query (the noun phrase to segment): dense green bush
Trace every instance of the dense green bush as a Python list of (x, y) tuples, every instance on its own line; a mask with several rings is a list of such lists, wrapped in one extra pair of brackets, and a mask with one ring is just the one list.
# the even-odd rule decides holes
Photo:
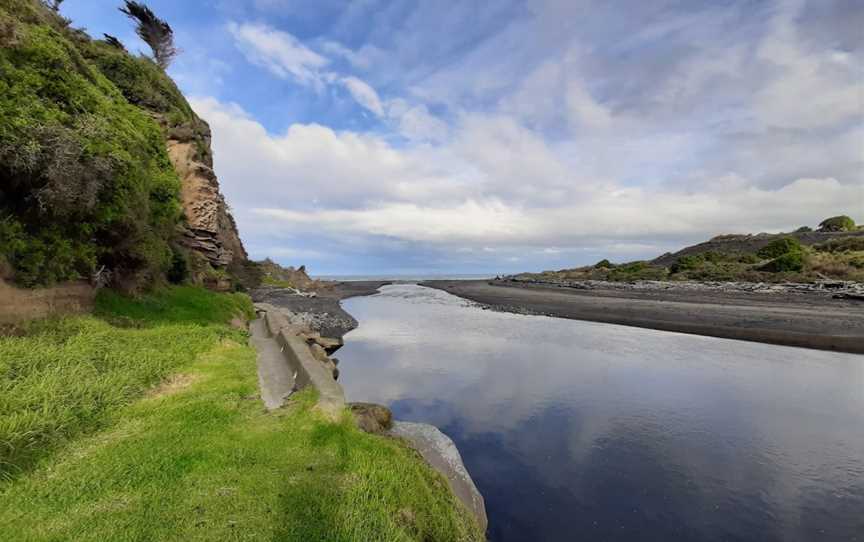
[(813, 232), (812, 228), (808, 226), (803, 226), (795, 230), (795, 233), (806, 233)]
[(188, 256), (184, 250), (178, 247), (172, 247), (172, 257), (171, 266), (167, 272), (166, 277), (172, 284), (185, 284), (190, 278), (190, 265)]
[(738, 256), (737, 261), (743, 264), (756, 264), (761, 262), (761, 258), (759, 258), (756, 254), (750, 253), (743, 253)]
[(56, 226), (45, 226), (38, 236), (32, 236), (25, 232), (23, 226), (11, 217), (0, 218), (0, 253), (13, 268), (16, 282), (27, 287), (41, 284), (52, 284), (59, 281), (80, 278), (86, 278), (96, 265), (97, 259), (97, 247), (91, 243), (65, 237), (69, 229)]
[[(741, 263), (746, 265), (759, 263), (764, 259), (749, 253), (705, 251), (701, 253), (682, 256), (670, 268), (671, 273), (688, 273), (689, 278), (697, 278), (693, 271), (699, 271), (704, 275), (724, 275), (732, 272), (736, 269), (741, 269)], [(721, 280), (718, 278), (707, 278), (704, 280)]]
[(678, 273), (699, 268), (705, 263), (705, 258), (703, 254), (696, 254), (694, 255), (686, 255), (681, 257), (671, 266), (670, 271), (673, 273)]
[(804, 253), (800, 252), (788, 252), (774, 259), (763, 266), (761, 270), (774, 273), (789, 272), (799, 272), (803, 270), (805, 261)]
[(608, 259), (604, 259), (594, 265), (595, 270), (596, 269), (610, 269), (614, 267), (615, 267)]
[(91, 41), (82, 48), (83, 55), (95, 65), (122, 93), (130, 103), (164, 115), (170, 124), (177, 125), (190, 121), (194, 118), (194, 113), (174, 82), (149, 58), (142, 56), (135, 57), (105, 41)]
[[(4, 235), (0, 241), (0, 251), (14, 268), (16, 280), (27, 287), (86, 276), (103, 264), (118, 276), (150, 278), (163, 274), (172, 262), (168, 243), (180, 218), (179, 181), (168, 158), (162, 129), (147, 113), (130, 104), (117, 87), (81, 53), (101, 49), (79, 32), (66, 29), (61, 19), (31, 0), (9, 0), (0, 6), (0, 27), (7, 28), (11, 20), (15, 39), (0, 49), (0, 215)], [(145, 64), (129, 57), (131, 63), (142, 68)], [(125, 54), (113, 49), (115, 55)]]
[(819, 224), (819, 231), (833, 232), (856, 231), (856, 226), (855, 221), (849, 216), (842, 215), (827, 219)]
[(757, 252), (757, 254), (760, 258), (767, 259), (774, 259), (787, 254), (796, 253), (800, 253), (802, 250), (802, 245), (797, 239), (790, 237), (784, 237), (770, 242), (770, 243)]

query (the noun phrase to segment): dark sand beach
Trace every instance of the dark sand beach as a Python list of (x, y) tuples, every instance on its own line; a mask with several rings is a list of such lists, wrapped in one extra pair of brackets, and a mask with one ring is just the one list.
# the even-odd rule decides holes
[(424, 281), (423, 286), (435, 288), (484, 305), (493, 310), (567, 318), (718, 337), (800, 347), (864, 354), (864, 302), (850, 299), (836, 299), (829, 293), (776, 294), (733, 292), (707, 292), (670, 289), (653, 291), (618, 289), (601, 289), (583, 290), (550, 286), (484, 280), (468, 281)]

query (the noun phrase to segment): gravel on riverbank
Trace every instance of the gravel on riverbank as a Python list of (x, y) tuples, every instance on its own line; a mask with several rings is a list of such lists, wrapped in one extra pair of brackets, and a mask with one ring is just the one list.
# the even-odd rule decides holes
[(299, 293), (291, 289), (271, 287), (262, 287), (251, 291), (251, 297), (255, 303), (268, 303), (284, 309), (289, 312), (293, 323), (305, 325), (327, 337), (340, 338), (358, 326), (357, 321), (341, 307), (340, 301), (352, 297), (372, 295), (389, 282), (379, 281), (352, 281), (350, 282), (329, 282), (316, 291)]

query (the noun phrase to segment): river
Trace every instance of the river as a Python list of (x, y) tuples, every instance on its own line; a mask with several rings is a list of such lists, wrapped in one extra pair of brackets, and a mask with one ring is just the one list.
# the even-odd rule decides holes
[(491, 312), (443, 292), (413, 285), (393, 285), (374, 296), (346, 300), (343, 305), (360, 323), (337, 355), (347, 399), (388, 404), (397, 419), (435, 424), (453, 439), (486, 502), (492, 541), (644, 540), (755, 541), (864, 540), (864, 357), (601, 324)]

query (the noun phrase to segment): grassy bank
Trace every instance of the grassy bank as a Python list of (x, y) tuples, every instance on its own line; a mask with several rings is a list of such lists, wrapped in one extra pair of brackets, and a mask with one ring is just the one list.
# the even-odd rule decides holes
[(402, 444), (359, 432), (347, 418), (340, 424), (327, 423), (313, 411), (314, 397), (306, 391), (277, 413), (265, 413), (258, 397), (254, 350), (247, 346), (245, 334), (222, 323), (234, 314), (249, 310), (248, 299), (179, 287), (136, 302), (108, 295), (100, 297), (98, 315), (36, 324), (22, 337), (0, 339), (0, 442), (5, 480), (0, 481), (0, 520), (6, 540), (472, 540), (482, 538), (439, 477)]

